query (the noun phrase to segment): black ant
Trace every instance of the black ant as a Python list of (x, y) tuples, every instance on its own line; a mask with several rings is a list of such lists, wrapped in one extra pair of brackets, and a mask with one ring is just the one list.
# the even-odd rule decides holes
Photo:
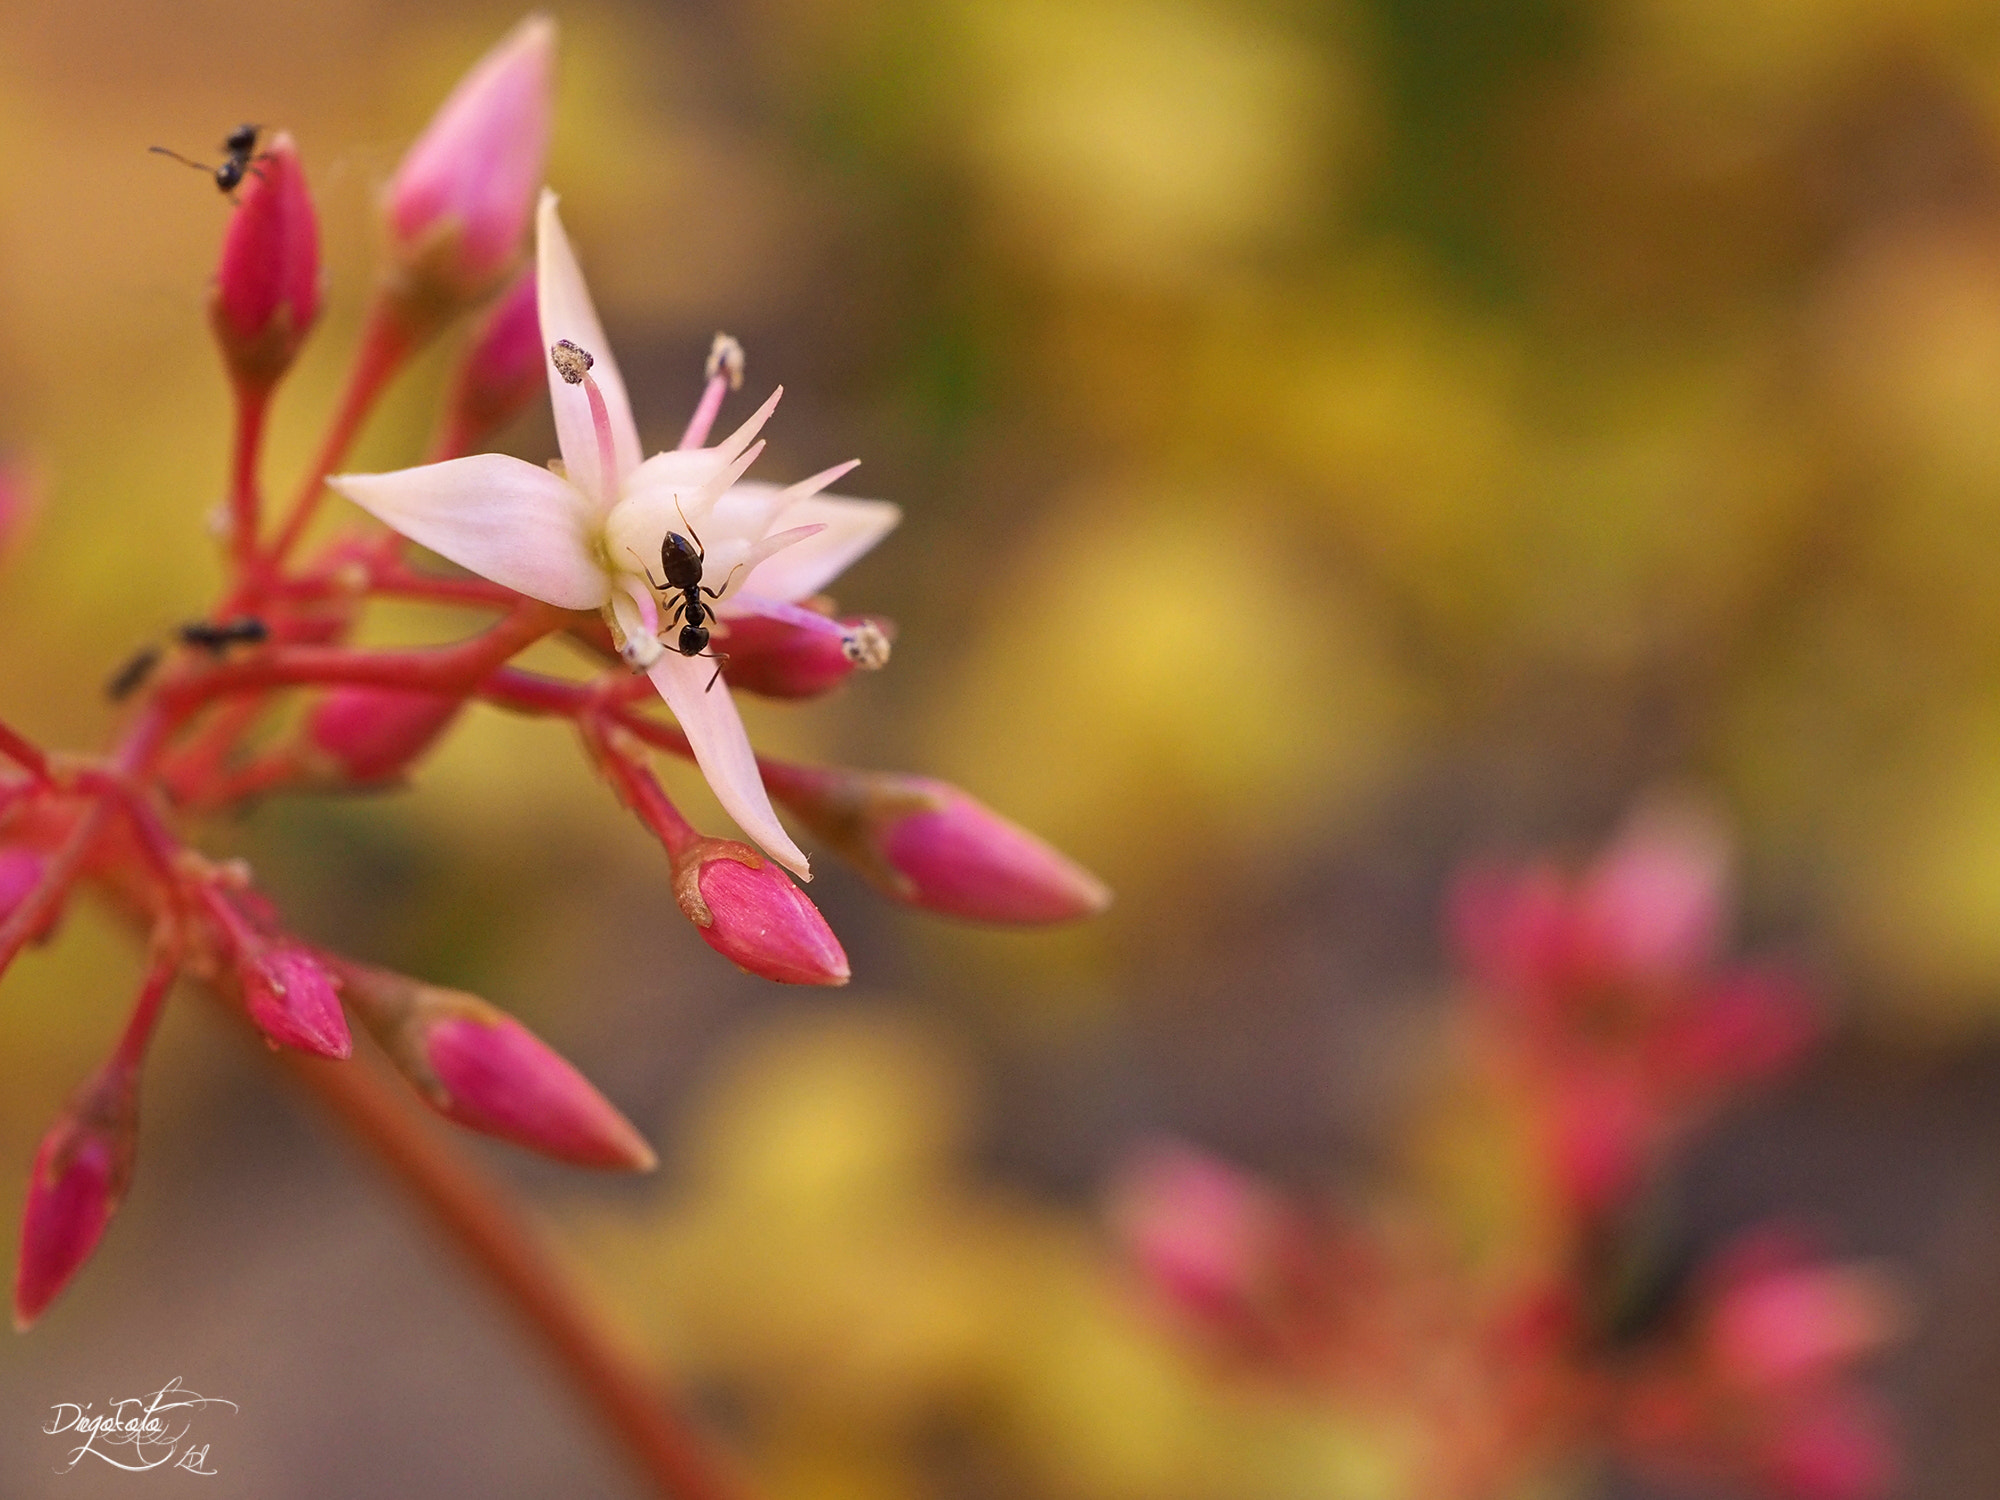
[[(202, 649), (218, 657), (233, 644), (260, 644), (269, 639), (269, 629), (264, 621), (253, 616), (240, 616), (220, 621), (191, 621), (178, 626), (176, 634), (181, 644)], [(113, 702), (121, 702), (128, 698), (148, 680), (161, 661), (163, 653), (158, 645), (149, 643), (136, 651), (108, 680), (105, 687), (106, 696)]]
[(243, 124), (231, 132), (222, 144), (227, 159), (220, 165), (211, 167), (207, 164), (194, 161), (169, 148), (155, 145), (149, 148), (152, 152), (168, 156), (198, 170), (211, 173), (219, 191), (232, 196), (247, 174), (251, 172), (254, 161), (261, 159), (255, 151), (261, 127), (253, 124)]
[(253, 616), (241, 616), (217, 622), (195, 621), (186, 623), (179, 627), (178, 636), (184, 644), (202, 648), (218, 655), (232, 644), (261, 644), (269, 638), (269, 630), (264, 621)]
[(162, 654), (157, 646), (149, 644), (139, 649), (107, 680), (104, 690), (106, 697), (114, 703), (124, 701), (142, 686), (158, 665)]
[(662, 542), (661, 559), (665, 582), (647, 578), (656, 590), (677, 596), (668, 601), (681, 627), (675, 649), (686, 658), (704, 657), (719, 663), (705, 691), (712, 690), (730, 657), (709, 650), (711, 635), (706, 623), (715, 617), (711, 601), (721, 598), (721, 592), (701, 584), (705, 562), (705, 549), (682, 513), (689, 536), (669, 531)]

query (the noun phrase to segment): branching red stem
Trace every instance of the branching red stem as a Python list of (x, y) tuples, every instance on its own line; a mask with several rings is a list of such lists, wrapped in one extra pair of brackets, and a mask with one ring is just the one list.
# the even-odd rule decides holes
[(413, 343), (403, 322), (391, 311), (387, 299), (378, 295), (369, 313), (341, 404), (267, 559), (273, 570), (279, 569), (308, 528), (323, 495), (325, 479), (343, 459), (379, 397), (412, 351)]
[(506, 1191), (443, 1139), (438, 1129), (416, 1111), (365, 1047), (346, 1063), (330, 1063), (286, 1049), (278, 1058), (417, 1199), (557, 1359), (636, 1464), (662, 1495), (678, 1500), (742, 1500), (746, 1492), (738, 1479), (710, 1456), (708, 1439), (620, 1353), (609, 1345), (566, 1285), (565, 1278), (530, 1226), (509, 1207)]

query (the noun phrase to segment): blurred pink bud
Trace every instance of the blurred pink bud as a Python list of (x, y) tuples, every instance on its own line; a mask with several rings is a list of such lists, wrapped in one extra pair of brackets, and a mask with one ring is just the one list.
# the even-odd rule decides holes
[(1662, 1070), (1683, 1088), (1712, 1089), (1768, 1079), (1800, 1061), (1820, 1032), (1819, 1014), (1810, 993), (1794, 975), (1779, 969), (1746, 968), (1717, 978), (1691, 1002), (1688, 1009), (1669, 1023), (1658, 1043)]
[(23, 1218), (21, 1247), (14, 1298), (15, 1326), (23, 1331), (36, 1321), (93, 1253), (127, 1189), (135, 1160), (138, 1121), (136, 1068), (116, 1058), (82, 1088), (40, 1142), (32, 1166)]
[(1862, 1266), (1828, 1264), (1811, 1259), (1787, 1241), (1761, 1235), (1740, 1247), (1725, 1263), (1707, 1321), (1708, 1352), (1719, 1375), (1739, 1390), (1770, 1394), (1834, 1379), (1891, 1343), (1905, 1322), (1901, 1296), (1886, 1276)]
[(6, 563), (21, 544), (40, 510), (42, 487), (33, 466), (16, 455), (0, 456), (0, 564)]
[(1896, 1486), (1898, 1466), (1895, 1449), (1880, 1409), (1861, 1392), (1833, 1387), (1785, 1413), (1758, 1466), (1765, 1484), (1785, 1500), (1879, 1500)]
[(1556, 1183), (1570, 1204), (1590, 1217), (1615, 1213), (1643, 1187), (1653, 1151), (1662, 1121), (1642, 1081), (1621, 1071), (1574, 1070), (1551, 1082), (1553, 1117), (1551, 1146)]
[(0, 922), (4, 922), (39, 883), (47, 863), (46, 856), (32, 850), (17, 848), (0, 848)]
[(888, 623), (868, 616), (837, 620), (799, 605), (760, 602), (755, 613), (731, 614), (721, 646), (728, 656), (724, 674), (731, 687), (774, 698), (795, 699), (817, 696), (838, 685), (856, 670), (876, 670), (887, 664), (894, 632)]
[(535, 14), (518, 25), (463, 78), (401, 161), (386, 190), (384, 206), (394, 258), (411, 283), (404, 293), (461, 308), (487, 295), (518, 257), (541, 185), (552, 120), (556, 27), (549, 18)]
[(540, 330), (536, 277), (532, 267), (522, 272), (482, 319), (465, 350), (446, 408), (437, 456), (453, 458), (470, 452), (514, 417), (547, 388), (543, 362), (546, 356)]
[(326, 763), (318, 768), (346, 785), (375, 786), (394, 781), (434, 744), (462, 709), (464, 699), (452, 695), (350, 684), (331, 689), (313, 706), (306, 723), (306, 740)]
[(465, 1125), (574, 1165), (650, 1171), (657, 1159), (639, 1132), (575, 1068), (511, 1017), (496, 1014), (491, 1020), (462, 1016), (444, 1018), (424, 1029), (424, 1055), (437, 1084), (433, 1101), (443, 1114)]
[(1694, 974), (1716, 957), (1724, 927), (1731, 855), (1729, 837), (1717, 818), (1693, 803), (1662, 803), (1642, 810), (1589, 870), (1579, 892), (1580, 917), (1592, 941), (1598, 963), (1615, 974), (1669, 978)]
[(747, 845), (735, 841), (698, 837), (672, 853), (676, 901), (710, 946), (749, 973), (781, 983), (836, 986), (848, 983), (851, 969), (843, 948), (815, 906), (780, 868)]
[(1040, 925), (1095, 915), (1108, 907), (1112, 894), (1101, 881), (1057, 850), (948, 783), (922, 777), (832, 769), (767, 765), (764, 769), (767, 788), (817, 834), (846, 855), (869, 880), (898, 901), (970, 920), (1013, 925)]
[(574, 1165), (650, 1171), (657, 1159), (638, 1131), (574, 1067), (513, 1018), (474, 995), (424, 983), (390, 971), (344, 962), (341, 971), (347, 1002), (394, 1063), (433, 1109), (461, 1124)]
[(1232, 1325), (1250, 1317), (1267, 1295), (1276, 1248), (1287, 1227), (1288, 1215), (1278, 1197), (1246, 1174), (1208, 1154), (1172, 1143), (1147, 1149), (1122, 1175), (1114, 1196), (1113, 1217), (1119, 1235), (1146, 1281), (1180, 1312), (1203, 1324)]
[(315, 211), (291, 136), (279, 133), (249, 169), (227, 231), (210, 308), (212, 326), (233, 375), (246, 384), (269, 387), (288, 369), (320, 311), (321, 295), (318, 235)]
[(339, 1060), (350, 1057), (352, 1042), (338, 995), (338, 985), (333, 975), (306, 949), (290, 944), (280, 944), (238, 955), (237, 970), (249, 1016), (271, 1041), (317, 1055)]
[(1534, 1011), (1546, 1010), (1556, 997), (1555, 992), (1572, 981), (1580, 967), (1583, 946), (1565, 882), (1551, 865), (1537, 864), (1520, 871), (1480, 863), (1459, 874), (1448, 900), (1446, 924), (1465, 966), (1493, 994)]

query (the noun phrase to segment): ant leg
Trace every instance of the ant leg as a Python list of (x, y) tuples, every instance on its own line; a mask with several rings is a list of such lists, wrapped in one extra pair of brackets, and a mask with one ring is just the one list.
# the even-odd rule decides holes
[(717, 662), (716, 669), (704, 691), (705, 693), (712, 690), (730, 659), (729, 654), (718, 654), (712, 651), (705, 653), (706, 657)]
[(737, 573), (742, 571), (744, 564), (738, 563), (730, 572), (720, 590), (708, 588), (705, 584), (700, 591), (710, 598), (719, 600), (730, 588)]
[(694, 542), (697, 553), (697, 560), (705, 563), (705, 548), (696, 532), (685, 516), (678, 494), (675, 494), (675, 501), (677, 513), (690, 538)]

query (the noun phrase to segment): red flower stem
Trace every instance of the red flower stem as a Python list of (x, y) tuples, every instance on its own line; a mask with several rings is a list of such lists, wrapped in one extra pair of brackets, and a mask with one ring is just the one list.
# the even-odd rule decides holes
[(36, 780), (46, 783), (51, 780), (51, 774), (45, 754), (41, 749), (4, 723), (0, 721), (0, 752), (29, 772)]
[(75, 881), (111, 814), (111, 804), (100, 798), (88, 808), (44, 868), (38, 883), (0, 925), (0, 976), (4, 974), (24, 946), (42, 931)]
[(698, 831), (678, 812), (648, 767), (618, 744), (618, 738), (627, 737), (622, 729), (610, 729), (604, 713), (586, 713), (578, 718), (578, 728), (590, 753), (612, 783), (618, 796), (660, 839), (670, 854), (677, 857), (700, 838)]
[(113, 1056), (114, 1062), (127, 1068), (135, 1068), (142, 1062), (166, 1000), (180, 971), (180, 955), (177, 945), (156, 932), (149, 968), (139, 995)]
[(388, 1081), (370, 1052), (359, 1048), (348, 1062), (333, 1063), (286, 1049), (274, 1054), (429, 1212), (434, 1220), (540, 1339), (587, 1403), (612, 1430), (627, 1454), (660, 1495), (676, 1500), (742, 1500), (747, 1492), (735, 1474), (709, 1450), (707, 1439), (595, 1326), (537, 1235), (510, 1204), (506, 1190), (445, 1141), (438, 1129), (405, 1100), (403, 1088)]
[(562, 612), (539, 603), (522, 602), (507, 616), (479, 634), (449, 646), (411, 649), (372, 649), (299, 645), (282, 646), (212, 667), (201, 666), (156, 690), (161, 704), (183, 716), (215, 698), (288, 686), (356, 684), (447, 693), (470, 693), (484, 677), (528, 645), (546, 635), (560, 622)]
[(232, 568), (239, 587), (250, 583), (258, 568), (258, 533), (261, 511), (261, 495), (257, 481), (257, 469), (272, 387), (256, 382), (237, 381), (235, 385), (236, 423), (229, 505), (229, 541)]
[(156, 771), (171, 798), (184, 804), (211, 801), (209, 790), (222, 776), (225, 762), (268, 705), (263, 696), (250, 696), (219, 705)]
[[(516, 668), (503, 668), (489, 675), (478, 687), (479, 696), (487, 702), (525, 714), (574, 718), (581, 727), (589, 715), (598, 715), (643, 742), (686, 759), (693, 759), (692, 747), (679, 727), (656, 720), (615, 698), (607, 703), (601, 689), (551, 678)], [(812, 797), (819, 789), (822, 772), (761, 756), (756, 757), (760, 775), (774, 798)]]
[(307, 530), (323, 494), (325, 479), (342, 460), (384, 389), (402, 366), (415, 345), (405, 325), (391, 309), (387, 299), (378, 295), (369, 313), (341, 403), (285, 523), (268, 554), (270, 569), (277, 571)]

